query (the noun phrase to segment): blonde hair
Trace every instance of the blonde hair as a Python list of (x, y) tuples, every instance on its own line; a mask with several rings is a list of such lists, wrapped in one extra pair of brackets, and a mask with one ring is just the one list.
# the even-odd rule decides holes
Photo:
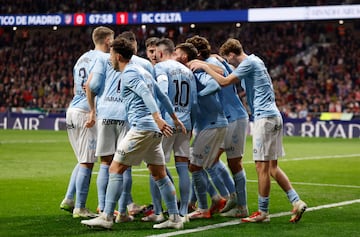
[(93, 30), (92, 37), (92, 39), (95, 45), (100, 44), (104, 44), (105, 40), (108, 36), (113, 36), (115, 34), (113, 30), (107, 27), (101, 26), (98, 27)]

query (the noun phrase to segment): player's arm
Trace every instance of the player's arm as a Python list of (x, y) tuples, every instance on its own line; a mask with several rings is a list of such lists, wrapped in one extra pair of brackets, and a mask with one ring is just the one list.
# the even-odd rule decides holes
[(222, 75), (224, 74), (224, 71), (220, 66), (206, 62), (201, 60), (196, 59), (191, 61), (192, 62), (197, 62), (205, 64), (213, 70), (218, 73)]
[(235, 75), (231, 74), (226, 77), (225, 77), (218, 73), (210, 67), (209, 66), (209, 65), (201, 61), (197, 60), (193, 60), (188, 63), (189, 68), (193, 71), (199, 70), (203, 70), (206, 72), (213, 78), (222, 86), (227, 86), (231, 84), (234, 84), (238, 82), (238, 78)]
[(95, 124), (96, 119), (95, 108), (95, 96), (96, 96), (91, 90), (89, 85), (93, 75), (94, 74), (90, 74), (88, 79), (86, 83), (85, 84), (86, 95), (90, 110), (89, 117), (85, 124), (85, 127), (90, 128), (94, 126)]
[[(163, 134), (164, 136), (168, 137), (172, 135), (173, 131), (172, 132), (172, 127), (166, 123), (166, 122), (162, 117), (160, 113), (159, 108), (153, 95), (148, 87), (143, 80), (141, 80), (140, 81), (138, 72), (136, 70), (132, 70), (127, 72), (126, 77), (124, 76), (127, 79), (122, 81), (122, 82), (141, 98), (145, 105), (149, 110), (153, 118), (159, 129)], [(154, 79), (154, 81), (153, 85), (157, 87), (157, 85)], [(168, 96), (163, 95), (166, 97)]]
[(163, 135), (167, 137), (171, 136), (173, 132), (171, 126), (167, 124), (165, 120), (161, 117), (159, 110), (159, 109), (153, 96), (147, 86), (141, 80), (140, 82), (137, 86), (138, 92), (137, 90), (137, 94), (141, 97), (144, 102), (146, 106), (150, 111), (155, 122), (160, 130), (163, 134)]
[(197, 91), (196, 87), (195, 78), (190, 82), (192, 83), (190, 87), (191, 88), (190, 91), (191, 94), (190, 95), (192, 104), (191, 105), (191, 123), (193, 129), (196, 120), (197, 114), (197, 109), (198, 104), (197, 99)]
[(214, 64), (212, 64), (205, 62), (209, 67), (217, 73), (222, 75), (224, 74), (224, 70), (220, 67)]
[(217, 59), (217, 60), (221, 62), (225, 61), (224, 58), (223, 59), (220, 55), (216, 54), (211, 54), (211, 57), (213, 57)]
[(203, 70), (199, 71), (198, 70), (195, 74), (198, 81), (204, 88), (200, 90), (197, 94), (199, 96), (206, 96), (215, 93), (220, 90), (221, 90), (221, 87), (217, 81), (211, 77), (211, 75), (207, 73)]
[(227, 62), (224, 58), (217, 54), (212, 54), (211, 56), (215, 58), (224, 66), (226, 70), (229, 74), (233, 72), (234, 68), (234, 67)]
[(221, 62), (224, 66), (228, 72), (229, 74), (233, 72), (235, 68), (231, 65), (225, 60), (221, 61)]
[(186, 133), (186, 129), (182, 122), (179, 120), (174, 111), (173, 105), (172, 104), (168, 96), (164, 94), (160, 88), (156, 83), (154, 86), (155, 93), (157, 97), (166, 110), (169, 114), (173, 120), (176, 129), (179, 128), (180, 128), (185, 135)]
[(168, 86), (169, 84), (167, 75), (162, 74), (156, 77), (158, 78), (156, 80), (159, 87), (162, 92), (166, 95), (168, 95)]
[(200, 91), (199, 91), (198, 95), (201, 96), (205, 96), (216, 92), (220, 90), (221, 88), (221, 87), (217, 81), (213, 79), (211, 79), (206, 83), (205, 88)]
[(84, 125), (88, 128), (92, 127), (95, 125), (96, 117), (95, 98), (97, 94), (101, 85), (101, 81), (100, 74), (98, 73), (90, 73), (89, 77), (85, 85), (87, 99), (89, 106), (90, 109), (89, 118)]

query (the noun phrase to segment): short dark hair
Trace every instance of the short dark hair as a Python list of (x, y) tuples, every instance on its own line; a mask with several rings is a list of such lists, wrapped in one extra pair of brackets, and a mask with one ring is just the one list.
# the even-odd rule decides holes
[(112, 42), (111, 46), (115, 52), (121, 54), (124, 59), (130, 60), (134, 53), (134, 47), (132, 43), (127, 39), (123, 37), (116, 37), (116, 39)]
[(211, 53), (211, 46), (208, 40), (204, 37), (198, 36), (200, 35), (196, 35), (192, 37), (187, 39), (186, 41), (187, 43), (191, 43), (195, 46), (198, 51), (198, 52), (203, 59), (206, 59), (210, 57)]
[(174, 43), (171, 39), (167, 38), (163, 38), (159, 39), (156, 43), (156, 46), (164, 45), (165, 46), (164, 51), (166, 51), (171, 54), (172, 53), (174, 52), (175, 48)]
[(122, 32), (122, 33), (118, 35), (118, 37), (122, 37), (127, 39), (131, 41), (131, 42), (136, 41), (136, 38), (135, 34), (131, 31), (126, 31)]
[(156, 46), (157, 41), (159, 41), (159, 38), (157, 37), (152, 37), (148, 38), (145, 42), (146, 49), (147, 48), (150, 46)]
[(198, 52), (198, 51), (194, 45), (190, 43), (182, 43), (178, 44), (175, 48), (176, 49), (180, 49), (186, 53), (188, 58), (188, 61), (190, 61), (197, 58)]

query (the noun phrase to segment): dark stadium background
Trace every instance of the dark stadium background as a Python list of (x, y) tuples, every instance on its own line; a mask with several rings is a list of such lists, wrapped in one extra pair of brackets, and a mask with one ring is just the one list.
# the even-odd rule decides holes
[[(294, 118), (319, 117), (322, 112), (331, 112), (354, 113), (353, 118), (358, 118), (360, 111), (360, 63), (359, 36), (360, 22), (357, 18), (349, 20), (303, 21), (257, 23), (241, 22), (240, 26), (230, 23), (196, 24), (195, 28), (191, 28), (189, 24), (147, 25), (145, 29), (138, 25), (125, 26), (111, 25), (117, 34), (125, 30), (133, 30), (136, 34), (139, 46), (138, 54), (145, 57), (144, 41), (150, 36), (168, 37), (179, 43), (196, 34), (206, 37), (211, 43), (213, 52), (216, 53), (219, 46), (229, 37), (238, 38), (242, 43), (246, 52), (255, 54), (263, 58), (271, 74), (276, 93), (277, 103), (285, 117)], [(15, 30), (11, 27), (0, 27), (0, 112), (44, 111), (48, 113), (63, 113), (72, 99), (72, 68), (77, 58), (84, 52), (93, 47), (90, 36), (93, 27), (59, 27), (55, 29), (47, 27), (19, 27)], [(258, 1), (254, 0), (236, 1), (227, 0), (179, 1), (172, 0), (150, 1), (139, 0), (135, 1), (57, 1), (4, 0), (0, 6), (1, 14), (20, 14), (94, 12), (109, 12), (120, 11), (129, 12), (166, 11), (228, 10), (267, 7), (313, 6), (355, 4), (355, 1), (288, 1), (284, 0), (272, 1)], [(240, 90), (239, 94), (244, 102), (244, 93)]]

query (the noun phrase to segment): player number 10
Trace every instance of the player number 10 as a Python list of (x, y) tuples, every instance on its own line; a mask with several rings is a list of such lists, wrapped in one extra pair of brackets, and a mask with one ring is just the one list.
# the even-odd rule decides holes
[(178, 80), (174, 80), (173, 82), (175, 86), (176, 93), (174, 99), (174, 105), (179, 105), (183, 107), (185, 107), (188, 105), (189, 101), (189, 95), (190, 89), (189, 91), (189, 86), (188, 82), (184, 81), (179, 82)]

